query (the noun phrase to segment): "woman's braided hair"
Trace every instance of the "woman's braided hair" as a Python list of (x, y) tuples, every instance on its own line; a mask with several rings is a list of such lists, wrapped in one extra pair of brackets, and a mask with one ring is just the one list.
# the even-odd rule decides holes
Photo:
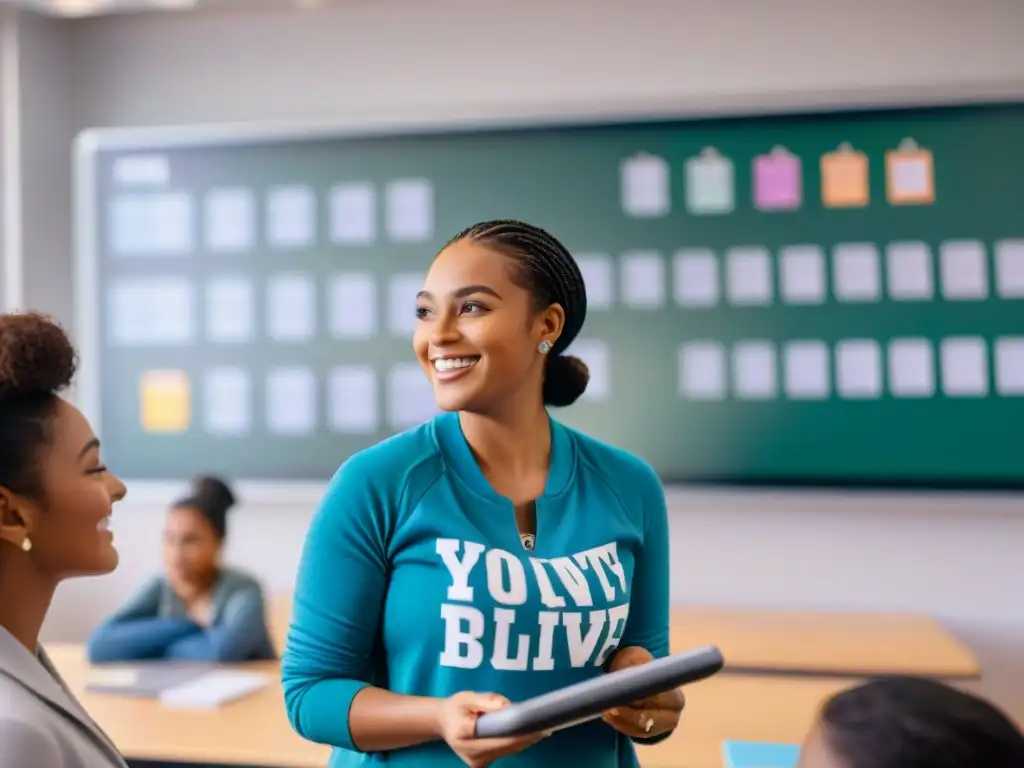
[(506, 256), (514, 262), (512, 280), (531, 294), (537, 311), (557, 303), (562, 307), (565, 317), (562, 332), (546, 359), (543, 392), (544, 403), (553, 406), (569, 406), (582, 395), (589, 381), (589, 371), (584, 362), (578, 358), (562, 354), (576, 337), (584, 324), (587, 308), (586, 290), (582, 274), (576, 261), (562, 243), (544, 229), (516, 220), (492, 220), (476, 224), (457, 234), (444, 247), (467, 238)]

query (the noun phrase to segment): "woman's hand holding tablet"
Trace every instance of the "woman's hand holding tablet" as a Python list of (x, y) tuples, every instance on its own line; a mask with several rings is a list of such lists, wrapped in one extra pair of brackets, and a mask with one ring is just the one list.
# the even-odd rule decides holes
[[(677, 687), (630, 703), (607, 710), (602, 715), (604, 721), (620, 732), (632, 738), (651, 738), (673, 731), (678, 724), (685, 702), (682, 690)], [(609, 673), (652, 662), (655, 658), (646, 649), (634, 646), (621, 649), (616, 652), (608, 666)]]

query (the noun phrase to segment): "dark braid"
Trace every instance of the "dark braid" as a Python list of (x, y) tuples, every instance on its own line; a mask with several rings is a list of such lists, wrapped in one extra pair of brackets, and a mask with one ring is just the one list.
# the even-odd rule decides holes
[(515, 220), (496, 220), (478, 223), (464, 230), (451, 239), (446, 246), (465, 239), (475, 241), (506, 256), (516, 262), (511, 279), (533, 296), (535, 308), (541, 310), (558, 303), (565, 313), (563, 330), (547, 357), (544, 384), (544, 402), (549, 405), (564, 406), (572, 404), (583, 394), (589, 380), (589, 372), (582, 360), (562, 354), (577, 336), (585, 321), (587, 309), (586, 291), (582, 274), (576, 261), (561, 242), (541, 228)]
[(936, 681), (922, 678), (892, 677), (869, 682), (839, 693), (825, 704), (821, 717), (822, 733), (826, 743), (845, 768), (1024, 768), (1024, 735), (1005, 714), (984, 700)]

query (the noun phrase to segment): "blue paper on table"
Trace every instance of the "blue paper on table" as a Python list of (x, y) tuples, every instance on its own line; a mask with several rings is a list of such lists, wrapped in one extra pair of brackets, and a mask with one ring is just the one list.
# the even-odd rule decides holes
[(762, 742), (738, 741), (724, 741), (723, 746), (724, 759), (726, 768), (796, 768), (799, 759), (800, 749), (799, 745)]

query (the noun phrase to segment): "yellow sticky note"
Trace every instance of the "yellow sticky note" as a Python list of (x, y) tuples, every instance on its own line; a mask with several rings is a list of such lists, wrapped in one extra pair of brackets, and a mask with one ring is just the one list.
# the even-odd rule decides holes
[(935, 203), (934, 164), (932, 152), (918, 146), (914, 140), (907, 138), (902, 141), (897, 149), (886, 151), (886, 168), (887, 196), (890, 203), (894, 205), (920, 205)]
[(821, 175), (821, 188), (823, 205), (833, 208), (846, 207), (863, 207), (868, 204), (870, 195), (868, 160), (863, 152), (855, 150), (847, 143), (843, 143), (836, 150), (823, 154), (820, 161)]
[(140, 385), (140, 421), (144, 431), (163, 433), (184, 431), (189, 427), (191, 412), (190, 383), (186, 372), (174, 370), (159, 370), (143, 373)]

